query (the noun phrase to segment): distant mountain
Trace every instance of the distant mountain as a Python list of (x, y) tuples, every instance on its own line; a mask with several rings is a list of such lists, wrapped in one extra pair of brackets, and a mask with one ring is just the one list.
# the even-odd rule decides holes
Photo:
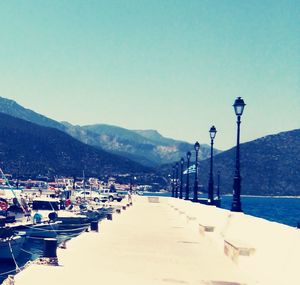
[(154, 149), (154, 145), (141, 136), (127, 129), (119, 127), (102, 124), (95, 125), (83, 126), (79, 128), (88, 134), (89, 141), (88, 143), (94, 146), (102, 148), (109, 152), (124, 156), (140, 163), (144, 165), (151, 166), (157, 165), (156, 158), (150, 152)]
[(186, 143), (187, 142), (176, 141), (176, 140), (164, 137), (156, 130), (134, 130), (134, 132), (140, 135), (145, 138), (154, 142), (162, 145), (166, 145), (182, 143)]
[(54, 120), (50, 119), (31, 110), (23, 107), (14, 101), (6, 98), (0, 97), (0, 112), (3, 113), (7, 114), (14, 117), (29, 121), (30, 122), (43, 126), (55, 128), (60, 130), (65, 131), (65, 126), (60, 123)]
[[(187, 151), (193, 149), (193, 145), (189, 143), (166, 138), (154, 130), (140, 130), (134, 131), (119, 127), (101, 124), (86, 126), (75, 126), (67, 122), (60, 122), (55, 121), (28, 109), (24, 108), (12, 100), (0, 97), (0, 111), (9, 115), (29, 121), (42, 126), (51, 127), (65, 132), (80, 141), (87, 144), (107, 151), (111, 153), (123, 156), (131, 159), (144, 165), (153, 167), (162, 164), (177, 161), (183, 156), (185, 157)], [(209, 146), (202, 144), (199, 155), (200, 159), (204, 159), (210, 156)], [(220, 152), (216, 149), (216, 153)]]
[[(146, 165), (153, 166), (165, 163), (177, 161), (182, 157), (186, 157), (186, 152), (193, 149), (193, 145), (188, 143), (167, 138), (164, 137), (155, 130), (136, 130), (134, 131), (119, 127), (102, 124), (84, 126), (80, 128), (89, 132), (89, 134), (94, 133), (94, 141), (99, 142), (93, 145), (101, 145), (102, 148), (108, 151), (129, 157)], [(207, 145), (202, 145), (199, 155), (200, 159), (207, 158), (210, 154), (210, 147)], [(220, 151), (216, 150), (217, 154)]]
[(149, 169), (137, 163), (123, 157), (111, 154), (78, 141), (65, 133), (54, 128), (44, 127), (1, 113), (0, 114), (0, 165), (3, 171), (17, 175), (18, 170), (21, 176), (31, 177), (35, 177), (39, 175), (44, 175), (53, 177), (54, 175), (81, 176), (84, 169), (87, 176), (97, 176), (106, 174), (123, 173), (138, 173), (149, 172)]
[[(241, 144), (241, 158), (242, 194), (255, 195), (300, 195), (300, 129), (294, 130), (264, 137), (253, 141)], [(235, 147), (215, 156), (214, 163), (215, 184), (217, 180), (217, 172), (220, 171), (221, 183), (221, 189), (222, 193), (232, 193), (233, 178), (235, 167)], [(200, 163), (200, 183), (207, 189), (207, 184), (209, 169), (209, 159)]]

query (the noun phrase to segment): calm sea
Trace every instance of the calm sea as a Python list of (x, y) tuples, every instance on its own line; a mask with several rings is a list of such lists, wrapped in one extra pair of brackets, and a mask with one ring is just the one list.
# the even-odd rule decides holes
[[(266, 219), (270, 221), (273, 221), (295, 227), (297, 226), (297, 223), (300, 223), (300, 198), (283, 198), (261, 197), (242, 197), (242, 208), (245, 213), (254, 216)], [(231, 209), (232, 196), (223, 196), (222, 199), (222, 208)]]

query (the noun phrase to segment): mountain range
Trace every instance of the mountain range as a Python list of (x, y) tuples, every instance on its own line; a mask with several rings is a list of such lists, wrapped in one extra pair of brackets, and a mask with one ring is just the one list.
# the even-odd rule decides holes
[[(142, 183), (146, 183), (149, 179), (155, 184), (159, 176), (161, 181), (167, 181), (174, 161), (178, 161), (187, 151), (194, 149), (192, 144), (163, 137), (156, 130), (128, 130), (123, 128), (101, 124), (85, 126), (75, 126), (65, 122), (61, 123), (34, 112), (19, 105), (14, 101), (0, 97), (0, 165), (3, 170), (16, 175), (19, 171), (23, 176), (32, 177), (40, 175), (52, 176), (57, 175), (80, 176), (84, 168), (87, 176), (96, 176), (117, 173), (142, 173), (141, 177), (149, 177)], [(255, 195), (300, 195), (300, 129), (289, 131), (267, 136), (241, 144), (241, 160), (242, 194)], [(217, 183), (217, 174), (219, 171), (221, 180), (220, 189), (223, 194), (232, 193), (236, 147), (223, 152), (215, 151), (214, 162), (214, 173), (215, 187)], [(205, 193), (207, 189), (210, 159), (209, 158), (209, 146), (202, 146), (201, 159), (199, 163), (199, 183)], [(192, 150), (192, 161), (195, 154)], [(193, 185), (193, 174), (190, 180)], [(168, 164), (157, 166), (163, 162)]]
[[(242, 187), (242, 193), (250, 195), (300, 195), (300, 133), (300, 129), (284, 132), (273, 135), (266, 136), (241, 145), (241, 165)], [(235, 147), (225, 153), (217, 155), (215, 161), (216, 171), (220, 171), (221, 175), (222, 183), (224, 190), (232, 189), (234, 169)], [(208, 161), (204, 161), (203, 165), (208, 170)]]
[[(6, 98), (0, 97), (0, 112), (43, 126), (55, 128), (64, 132), (70, 135), (74, 138), (84, 143), (117, 155), (123, 156), (146, 166), (155, 167), (161, 164), (177, 161), (183, 156), (185, 158), (186, 152), (193, 149), (193, 144), (164, 137), (155, 130), (131, 130), (111, 125), (99, 124), (84, 126), (73, 125), (67, 122), (59, 122), (46, 117), (31, 110), (24, 108), (14, 101)], [(199, 158), (204, 159), (210, 156), (210, 146), (203, 144), (200, 149)], [(219, 153), (219, 150), (215, 150), (215, 153)]]
[[(273, 135), (266, 136), (240, 145), (240, 159), (242, 183), (241, 189), (241, 193), (247, 195), (281, 195), (300, 196), (300, 128), (292, 131), (283, 132)], [(236, 149), (235, 147), (214, 156), (214, 175), (215, 187), (217, 187), (217, 174), (220, 173), (220, 189), (222, 194), (231, 194), (233, 187), (233, 180), (235, 169), (235, 159)], [(210, 159), (199, 162), (199, 184), (203, 186), (204, 192), (207, 192), (210, 163)], [(171, 165), (163, 167), (162, 172), (170, 173)], [(194, 174), (191, 174), (191, 180), (193, 185)]]
[(87, 176), (91, 176), (110, 175), (124, 173), (148, 173), (150, 169), (130, 160), (126, 158), (111, 154), (83, 143), (73, 138), (64, 132), (53, 128), (41, 126), (24, 120), (0, 113), (0, 165), (4, 172), (17, 176), (29, 177), (34, 178), (38, 176), (45, 176), (52, 177), (56, 175), (71, 176), (81, 176), (84, 169)]

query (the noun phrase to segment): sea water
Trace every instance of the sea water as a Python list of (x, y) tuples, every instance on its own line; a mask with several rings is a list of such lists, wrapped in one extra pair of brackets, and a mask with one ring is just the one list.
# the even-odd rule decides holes
[[(275, 197), (241, 197), (242, 208), (244, 213), (247, 214), (258, 217), (263, 218), (267, 220), (276, 222), (288, 225), (294, 227), (296, 227), (299, 222), (300, 224), (300, 198)], [(222, 196), (222, 208), (231, 210), (232, 196)]]
[[(27, 237), (24, 243), (21, 251), (18, 257), (15, 261), (13, 260), (0, 260), (0, 284), (6, 279), (8, 275), (12, 275), (16, 274), (18, 267), (22, 268), (27, 262), (35, 260), (42, 256), (44, 248), (44, 238)], [(63, 232), (57, 236), (58, 244), (71, 238), (72, 237)], [(71, 235), (75, 237), (78, 233), (79, 234), (77, 230), (77, 234)]]

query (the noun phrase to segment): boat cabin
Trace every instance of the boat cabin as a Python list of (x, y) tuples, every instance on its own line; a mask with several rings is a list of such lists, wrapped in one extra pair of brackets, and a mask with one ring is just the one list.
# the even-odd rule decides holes
[(58, 199), (35, 199), (34, 201), (33, 199), (32, 208), (34, 210), (44, 210), (53, 211), (57, 211), (61, 209), (62, 209), (60, 200)]

